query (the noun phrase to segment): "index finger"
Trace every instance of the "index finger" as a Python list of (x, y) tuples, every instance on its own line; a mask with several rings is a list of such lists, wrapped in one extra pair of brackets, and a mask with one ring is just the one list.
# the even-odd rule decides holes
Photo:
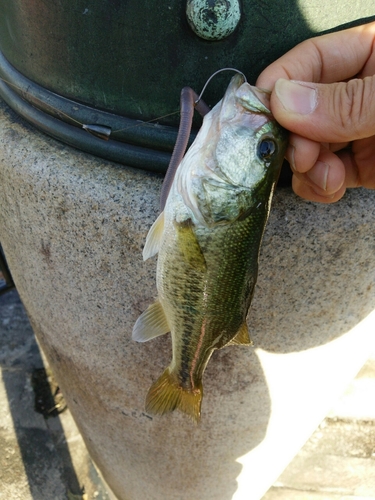
[(375, 22), (365, 25), (309, 39), (299, 44), (269, 66), (261, 74), (255, 84), (259, 87), (272, 90), (275, 83), (279, 78), (319, 83), (331, 83), (346, 80), (356, 76), (363, 77), (375, 74), (375, 54), (374, 50), (375, 34)]

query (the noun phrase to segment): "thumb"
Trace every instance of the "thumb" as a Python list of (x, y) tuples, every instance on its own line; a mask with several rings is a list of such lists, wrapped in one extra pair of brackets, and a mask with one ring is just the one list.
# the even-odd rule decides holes
[(271, 110), (277, 121), (287, 129), (300, 135), (318, 142), (344, 143), (358, 139), (369, 137), (375, 134), (375, 77), (367, 77), (363, 79), (355, 79), (345, 82), (326, 84), (320, 84), (279, 79), (275, 84), (271, 97)]

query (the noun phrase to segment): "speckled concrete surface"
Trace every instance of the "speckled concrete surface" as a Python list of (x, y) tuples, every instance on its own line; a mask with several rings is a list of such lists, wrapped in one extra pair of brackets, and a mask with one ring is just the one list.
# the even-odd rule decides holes
[(375, 192), (360, 190), (350, 192), (343, 201), (329, 207), (311, 204), (296, 198), (288, 189), (277, 191), (261, 254), (259, 279), (249, 321), (255, 348), (228, 348), (216, 353), (206, 370), (202, 422), (197, 428), (180, 413), (152, 419), (144, 411), (144, 398), (148, 388), (170, 360), (170, 340), (167, 335), (142, 346), (131, 341), (130, 335), (135, 319), (155, 297), (155, 261), (142, 262), (141, 251), (147, 231), (157, 214), (161, 177), (131, 170), (85, 155), (45, 137), (19, 122), (2, 106), (0, 124), (0, 236), (12, 273), (36, 334), (47, 355), (90, 452), (110, 486), (121, 500), (157, 499), (244, 500), (261, 498), (331, 407), (332, 399), (343, 390), (373, 349), (375, 296), (374, 251)]

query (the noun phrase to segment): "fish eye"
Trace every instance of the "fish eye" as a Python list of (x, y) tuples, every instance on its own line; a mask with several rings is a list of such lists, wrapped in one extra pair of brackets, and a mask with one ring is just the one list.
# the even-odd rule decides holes
[(269, 138), (265, 138), (259, 142), (258, 147), (258, 156), (263, 159), (267, 159), (269, 158), (275, 153), (276, 149), (276, 145), (275, 141)]

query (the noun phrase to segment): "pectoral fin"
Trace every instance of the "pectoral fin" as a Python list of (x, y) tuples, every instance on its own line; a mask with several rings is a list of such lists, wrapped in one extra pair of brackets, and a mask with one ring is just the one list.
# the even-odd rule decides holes
[(239, 330), (233, 339), (225, 345), (252, 345), (253, 343), (250, 338), (248, 328), (246, 322), (244, 322), (241, 326)]
[(178, 246), (184, 260), (189, 263), (190, 266), (198, 270), (205, 271), (206, 269), (206, 262), (198, 241), (194, 232), (193, 228), (193, 224), (190, 218), (182, 223), (175, 223), (177, 234), (178, 242)]
[(138, 342), (145, 342), (171, 331), (161, 303), (157, 300), (146, 309), (137, 320), (133, 328), (132, 339)]
[(159, 249), (161, 245), (161, 240), (163, 235), (164, 225), (164, 212), (161, 212), (160, 214), (151, 227), (147, 235), (145, 245), (143, 251), (143, 260), (146, 260), (151, 257), (158, 253)]

